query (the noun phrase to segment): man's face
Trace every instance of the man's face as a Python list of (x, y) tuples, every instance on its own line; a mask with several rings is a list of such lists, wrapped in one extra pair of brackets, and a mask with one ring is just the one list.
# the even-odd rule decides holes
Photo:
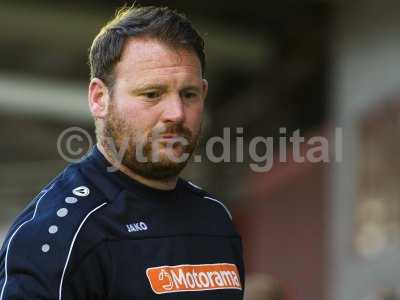
[(202, 77), (201, 65), (195, 53), (191, 51), (173, 49), (153, 39), (131, 38), (126, 41), (121, 59), (114, 68), (115, 80), (112, 95), (109, 100), (107, 114), (104, 119), (103, 146), (110, 152), (110, 142), (115, 149), (111, 155), (116, 155), (115, 150), (122, 155), (122, 164), (137, 174), (148, 178), (161, 179), (177, 176), (187, 163), (187, 159), (195, 149), (200, 131), (204, 101), (207, 91), (207, 83)]

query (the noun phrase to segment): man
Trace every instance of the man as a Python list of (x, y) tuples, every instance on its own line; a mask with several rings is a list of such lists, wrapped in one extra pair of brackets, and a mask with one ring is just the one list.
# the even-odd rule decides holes
[(209, 194), (178, 176), (194, 149), (200, 132), (204, 100), (207, 93), (207, 81), (203, 79), (205, 63), (202, 40), (186, 18), (167, 8), (146, 7), (138, 8), (132, 7), (123, 10), (101, 30), (93, 42), (90, 53), (91, 80), (89, 86), (89, 106), (96, 124), (97, 145), (83, 161), (67, 168), (46, 187), (19, 216), (7, 235), (0, 257), (0, 300), (33, 299), (116, 299), (120, 300), (145, 299), (226, 299), (243, 299), (244, 276), (241, 243), (232, 225), (229, 213), (222, 203)]

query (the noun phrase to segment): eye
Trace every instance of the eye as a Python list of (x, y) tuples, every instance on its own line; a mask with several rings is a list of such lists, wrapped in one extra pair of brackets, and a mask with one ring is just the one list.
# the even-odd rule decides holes
[(160, 97), (161, 93), (157, 91), (148, 91), (150, 92), (146, 92), (142, 94), (145, 98), (150, 99), (152, 100), (157, 99)]
[(186, 99), (194, 99), (199, 95), (195, 92), (188, 91), (183, 93), (183, 97)]

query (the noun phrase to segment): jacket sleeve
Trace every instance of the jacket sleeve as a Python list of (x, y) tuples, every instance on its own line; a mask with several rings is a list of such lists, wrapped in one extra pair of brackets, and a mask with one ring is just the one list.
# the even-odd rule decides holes
[[(94, 232), (87, 232), (86, 226), (92, 216), (105, 205), (104, 198), (97, 194), (93, 187), (88, 185), (83, 186), (81, 182), (75, 182), (79, 176), (65, 176), (66, 180), (54, 184), (40, 193), (22, 213), (17, 219), (8, 234), (0, 253), (0, 300), (60, 300), (101, 299), (103, 284), (101, 265), (93, 262), (99, 259), (100, 248), (95, 252), (81, 251), (79, 244), (92, 245)], [(77, 189), (86, 191), (86, 194), (75, 192)], [(85, 238), (84, 243), (77, 242), (83, 237)], [(78, 261), (83, 263), (77, 268)], [(89, 249), (98, 249), (93, 246)], [(74, 275), (69, 275), (72, 271)]]
[(63, 300), (99, 300), (106, 299), (107, 295), (107, 274), (109, 257), (105, 245), (101, 245), (92, 251), (82, 259), (79, 263), (75, 264), (63, 273), (64, 269), (54, 268), (51, 262), (41, 264), (27, 253), (36, 251), (28, 247), (28, 252), (23, 251), (14, 251), (14, 253), (8, 253), (8, 263), (1, 265), (0, 279), (1, 291), (1, 300), (52, 300), (56, 299)]
[(0, 269), (0, 286), (1, 290), (0, 297), (1, 300), (46, 299), (57, 299), (55, 286), (56, 282), (55, 278), (59, 272), (52, 261), (47, 258), (50, 251), (48, 244), (39, 245), (34, 236), (28, 237), (26, 230), (22, 226), (12, 233), (3, 246)]

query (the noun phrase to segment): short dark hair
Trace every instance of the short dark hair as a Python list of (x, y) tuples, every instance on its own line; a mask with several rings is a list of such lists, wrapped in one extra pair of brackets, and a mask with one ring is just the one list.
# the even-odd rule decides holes
[(200, 61), (203, 75), (205, 71), (204, 41), (185, 16), (167, 7), (143, 6), (145, 7), (131, 6), (117, 10), (115, 17), (104, 26), (94, 40), (91, 46), (89, 55), (90, 73), (91, 79), (98, 78), (104, 81), (108, 88), (112, 89), (114, 82), (114, 67), (120, 59), (125, 40), (129, 37), (147, 37), (156, 39), (176, 49), (183, 49), (195, 52)]

